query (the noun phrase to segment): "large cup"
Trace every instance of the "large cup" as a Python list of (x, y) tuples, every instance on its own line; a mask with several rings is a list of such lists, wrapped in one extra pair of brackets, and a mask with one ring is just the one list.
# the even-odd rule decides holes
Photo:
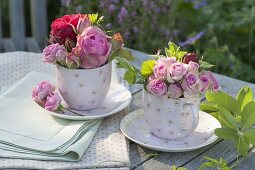
[(158, 137), (166, 139), (177, 139), (185, 137), (190, 133), (194, 131), (198, 125), (199, 119), (200, 97), (196, 96), (188, 98), (184, 98), (172, 99), (167, 97), (167, 95), (162, 96), (158, 97), (159, 96), (152, 95), (145, 90), (143, 90), (143, 101), (144, 115), (147, 123), (152, 134)]
[(56, 85), (63, 99), (69, 108), (77, 110), (89, 110), (97, 108), (101, 106), (108, 92), (110, 87), (111, 77), (112, 66), (112, 62), (110, 62), (98, 68), (90, 69), (70, 69), (56, 64), (56, 75), (57, 79), (56, 81)]

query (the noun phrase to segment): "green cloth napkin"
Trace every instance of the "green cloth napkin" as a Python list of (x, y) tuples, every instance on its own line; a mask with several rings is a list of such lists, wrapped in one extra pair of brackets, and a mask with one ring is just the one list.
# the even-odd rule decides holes
[(79, 161), (91, 142), (102, 120), (75, 121), (67, 120), (51, 116), (42, 108), (33, 101), (31, 97), (31, 91), (41, 80), (49, 80), (50, 82), (54, 82), (54, 78), (48, 75), (35, 72), (30, 72), (29, 74), (5, 92), (0, 95), (0, 157), (25, 158), (43, 160), (52, 160)]

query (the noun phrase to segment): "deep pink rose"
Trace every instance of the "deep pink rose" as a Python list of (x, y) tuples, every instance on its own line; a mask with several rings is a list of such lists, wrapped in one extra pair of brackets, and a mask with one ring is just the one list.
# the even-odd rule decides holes
[(47, 46), (43, 49), (43, 53), (44, 57), (43, 61), (49, 63), (54, 63), (58, 60), (59, 61), (65, 61), (65, 59), (67, 55), (68, 54), (66, 50), (63, 46), (58, 44), (57, 42), (56, 44), (52, 44)]
[(178, 63), (173, 63), (168, 70), (167, 76), (167, 80), (171, 83), (174, 81), (172, 80), (176, 81), (180, 81), (185, 75), (187, 73), (188, 65), (183, 63), (177, 62)]
[(210, 90), (211, 82), (209, 75), (208, 76), (207, 72), (204, 72), (199, 75), (200, 83), (199, 91), (202, 93), (205, 93), (209, 88)]
[(218, 92), (221, 88), (220, 84), (219, 83), (216, 79), (212, 73), (213, 72), (207, 71), (207, 73), (209, 77), (211, 82), (211, 86), (212, 90)]
[(61, 99), (57, 92), (51, 92), (47, 97), (46, 101), (44, 106), (46, 110), (52, 111), (56, 111), (59, 107), (61, 102)]
[(199, 77), (195, 74), (190, 72), (188, 72), (185, 76), (182, 82), (182, 87), (184, 91), (187, 91), (194, 94), (198, 93), (200, 80), (199, 81)]
[(55, 87), (50, 83), (48, 82), (50, 81), (41, 81), (37, 86), (32, 89), (32, 97), (34, 101), (40, 104), (44, 104), (45, 101), (48, 95), (55, 90)]
[(95, 26), (91, 26), (87, 28), (86, 28), (81, 35), (78, 35), (77, 41), (77, 45), (75, 50), (78, 54), (78, 55), (81, 59), (81, 68), (88, 68), (86, 69), (92, 68), (96, 68), (104, 64), (108, 58), (111, 52), (111, 48), (112, 46), (107, 36), (99, 27)]
[(182, 96), (183, 94), (183, 90), (180, 84), (178, 83), (173, 83), (175, 84), (170, 84), (168, 88), (168, 92), (167, 93), (168, 97), (175, 99), (176, 99)]
[(194, 73), (198, 73), (199, 68), (199, 64), (195, 62), (191, 61), (190, 61), (188, 65), (188, 71)]
[(154, 66), (153, 70), (155, 78), (165, 80), (167, 76), (167, 65), (163, 63), (158, 63)]
[(163, 80), (159, 80), (155, 79), (153, 80), (151, 80), (147, 85), (147, 91), (153, 95), (160, 96), (165, 95), (167, 91), (167, 87), (166, 82), (165, 84)]
[(176, 63), (176, 58), (174, 57), (168, 57), (164, 58), (159, 58), (157, 62), (158, 63), (163, 63), (167, 65), (167, 67), (169, 67), (174, 63)]

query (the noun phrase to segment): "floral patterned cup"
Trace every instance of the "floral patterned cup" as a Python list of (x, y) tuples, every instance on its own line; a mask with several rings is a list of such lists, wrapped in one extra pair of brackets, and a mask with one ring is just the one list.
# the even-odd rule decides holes
[(70, 69), (56, 64), (56, 76), (57, 78), (56, 85), (63, 99), (69, 108), (77, 110), (89, 110), (97, 108), (101, 106), (109, 90), (110, 86), (111, 78), (112, 62), (107, 63), (107, 64), (97, 68), (91, 69)]
[(177, 139), (185, 137), (190, 133), (195, 130), (198, 124), (199, 120), (199, 115), (200, 97), (196, 96), (189, 98), (184, 98), (172, 99), (167, 97), (167, 95), (160, 96), (151, 95), (145, 90), (143, 90), (143, 101), (144, 115), (151, 132), (156, 136), (161, 138), (168, 139)]

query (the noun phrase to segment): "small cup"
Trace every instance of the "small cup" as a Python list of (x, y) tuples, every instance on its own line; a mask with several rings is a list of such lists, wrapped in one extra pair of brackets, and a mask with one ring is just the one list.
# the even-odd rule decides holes
[(200, 98), (198, 96), (194, 96), (189, 98), (184, 98), (172, 99), (167, 97), (167, 95), (162, 96), (158, 97), (159, 96), (152, 95), (145, 90), (143, 90), (143, 101), (144, 115), (147, 123), (152, 134), (158, 137), (166, 139), (179, 139), (188, 136), (188, 134), (194, 131), (198, 125), (199, 119)]
[(91, 110), (97, 108), (101, 106), (109, 90), (111, 81), (112, 61), (98, 68), (90, 69), (70, 69), (56, 64), (56, 75), (57, 79), (56, 81), (56, 85), (63, 99), (68, 107), (72, 109), (79, 110)]

